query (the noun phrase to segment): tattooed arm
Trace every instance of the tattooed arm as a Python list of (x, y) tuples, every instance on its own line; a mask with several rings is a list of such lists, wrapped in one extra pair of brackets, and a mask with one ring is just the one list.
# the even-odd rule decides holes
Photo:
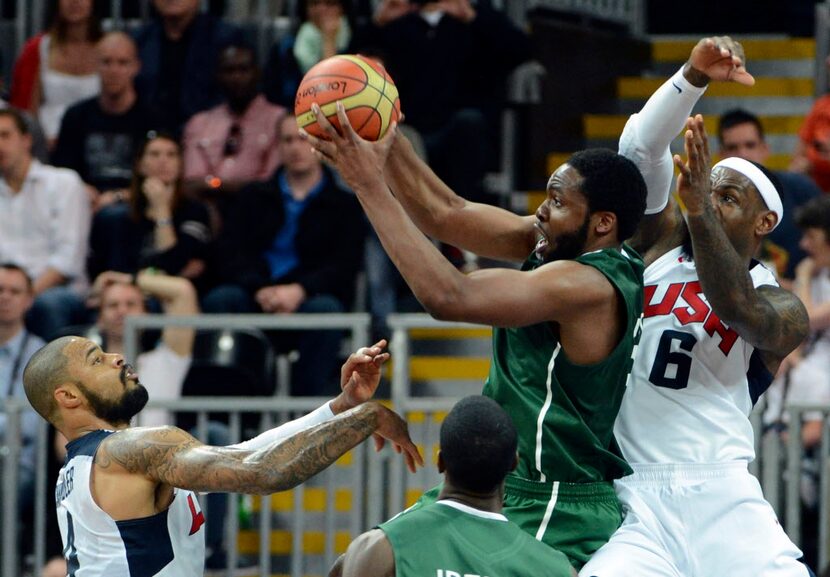
[(406, 424), (398, 415), (375, 402), (369, 402), (339, 415), (326, 422), (254, 451), (204, 445), (182, 430), (174, 427), (128, 429), (110, 436), (102, 443), (96, 456), (96, 463), (100, 468), (119, 467), (131, 474), (141, 475), (154, 482), (191, 490), (267, 494), (292, 488), (321, 471), (373, 433), (390, 440), (405, 457), (410, 470), (414, 471), (416, 464), (424, 465), (420, 455), (409, 437)]
[[(686, 206), (687, 222), (691, 236), (696, 268), (703, 291), (713, 310), (723, 322), (733, 328), (746, 340), (764, 353), (764, 360), (771, 372), (775, 372), (781, 360), (799, 345), (807, 335), (809, 322), (804, 306), (795, 295), (778, 287), (765, 285), (755, 289), (747, 265), (747, 256), (740, 255), (727, 235), (717, 211), (726, 219), (748, 218), (741, 212), (752, 212), (757, 193), (751, 185), (743, 186), (739, 180), (731, 181), (724, 179), (712, 185), (708, 145), (702, 117), (699, 115), (687, 122), (685, 145), (688, 161), (684, 164), (679, 157), (675, 157), (675, 163), (680, 170), (678, 181), (678, 193)], [(736, 233), (753, 234), (745, 229)], [(712, 197), (719, 208), (714, 207)]]

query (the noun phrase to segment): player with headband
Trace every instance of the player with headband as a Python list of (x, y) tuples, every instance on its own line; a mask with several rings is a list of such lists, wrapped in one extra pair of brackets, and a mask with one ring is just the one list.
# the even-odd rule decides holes
[[(774, 377), (780, 363), (807, 335), (809, 318), (797, 297), (779, 287), (772, 273), (753, 258), (764, 236), (774, 229), (784, 214), (775, 177), (758, 164), (732, 157), (710, 168), (708, 143), (701, 116), (687, 118), (710, 80), (732, 80), (749, 86), (755, 81), (744, 67), (742, 46), (727, 37), (701, 40), (692, 51), (689, 61), (650, 98), (641, 112), (629, 118), (620, 140), (620, 153), (635, 161), (648, 184), (648, 206), (645, 218), (630, 244), (645, 258), (645, 305), (642, 337), (614, 432), (634, 473), (614, 483), (627, 515), (621, 527), (580, 572), (580, 576), (610, 577), (811, 576), (799, 550), (786, 536), (747, 465), (754, 457), (754, 435), (747, 415)], [(669, 144), (684, 126), (687, 161), (671, 156)], [(683, 213), (670, 194), (673, 164), (680, 170), (677, 191)], [(725, 78), (704, 71), (724, 72), (711, 64), (720, 60), (733, 62)]]

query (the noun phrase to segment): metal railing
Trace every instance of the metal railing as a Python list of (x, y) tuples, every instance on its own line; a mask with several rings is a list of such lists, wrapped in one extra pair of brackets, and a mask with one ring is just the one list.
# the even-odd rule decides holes
[(547, 8), (601, 19), (626, 26), (631, 33), (637, 35), (645, 34), (646, 24), (645, 0), (525, 0), (525, 11), (537, 8)]
[[(325, 573), (339, 552), (336, 535), (344, 519), (337, 515), (334, 498), (336, 488), (348, 487), (352, 500), (346, 525), (351, 538), (401, 510), (416, 491), (434, 486), (441, 479), (432, 464), (442, 416), (457, 400), (450, 383), (446, 396), (415, 396), (410, 368), (414, 355), (412, 331), (416, 329), (468, 329), (482, 327), (465, 323), (443, 323), (421, 314), (389, 316), (388, 323), (392, 333), (390, 348), (393, 355), (391, 392), (394, 408), (408, 419), (413, 440), (422, 448), (427, 466), (414, 476), (405, 472), (403, 463), (397, 455), (387, 452), (375, 459), (364, 446), (355, 449), (352, 474), (344, 484), (336, 467), (332, 467), (296, 491), (285, 525), (291, 534), (290, 557), (287, 572), (296, 577), (312, 573)], [(755, 472), (760, 478), (766, 496), (778, 511), (792, 540), (798, 545), (806, 528), (802, 526), (800, 486), (802, 449), (800, 442), (801, 417), (806, 412), (822, 411), (825, 423), (818, 451), (820, 461), (819, 567), (827, 567), (830, 558), (830, 405), (792, 405), (788, 407), (791, 425), (786, 445), (776, 433), (757, 440), (759, 465)], [(132, 359), (137, 349), (137, 333), (140, 329), (173, 325), (200, 328), (248, 328), (304, 330), (326, 328), (351, 328), (355, 346), (365, 344), (368, 333), (368, 315), (294, 315), (283, 318), (270, 315), (206, 315), (198, 317), (167, 317), (156, 315), (129, 318), (127, 322), (127, 346)], [(241, 439), (241, 413), (260, 413), (262, 430), (318, 407), (326, 399), (283, 397), (244, 399), (226, 397), (221, 399), (195, 398), (172, 401), (151, 401), (147, 407), (197, 412), (196, 435), (204, 439), (210, 412), (228, 412), (231, 443)], [(2, 487), (3, 508), (0, 570), (3, 577), (16, 576), (15, 523), (14, 512), (17, 482), (16, 463), (20, 453), (19, 412), (24, 406), (12, 400), (0, 409), (9, 415), (6, 439), (0, 439), (0, 456), (4, 460)], [(34, 547), (37, 567), (45, 560), (45, 536), (46, 518), (46, 485), (47, 434), (45, 422), (38, 434), (38, 453)], [(304, 555), (303, 537), (312, 516), (302, 509), (303, 495), (313, 483), (324, 484), (326, 499), (321, 521), (324, 544), (322, 555)], [(270, 540), (274, 526), (269, 497), (263, 497), (260, 506), (261, 514), (254, 530), (258, 531), (258, 555), (259, 575), (270, 575), (274, 566)], [(236, 545), (239, 532), (238, 501), (230, 497), (226, 525), (229, 566), (233, 566), (238, 556)], [(312, 562), (319, 563), (312, 571), (307, 566)]]

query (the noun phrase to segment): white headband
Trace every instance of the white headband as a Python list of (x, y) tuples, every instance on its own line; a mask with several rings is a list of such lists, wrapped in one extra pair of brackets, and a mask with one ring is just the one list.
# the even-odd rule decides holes
[(779, 219), (773, 229), (779, 225), (783, 217), (783, 206), (780, 196), (771, 180), (756, 166), (749, 161), (738, 157), (729, 157), (715, 164), (713, 168), (723, 167), (732, 169), (746, 176), (753, 184), (760, 194), (768, 209), (774, 212)]

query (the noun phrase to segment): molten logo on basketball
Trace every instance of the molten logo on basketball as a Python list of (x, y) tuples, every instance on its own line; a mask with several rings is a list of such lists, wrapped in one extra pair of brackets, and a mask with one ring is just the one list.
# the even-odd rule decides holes
[(317, 122), (310, 106), (316, 102), (330, 122), (339, 130), (340, 124), (336, 114), (336, 101), (342, 101), (351, 125), (360, 136), (368, 140), (378, 140), (384, 135), (392, 122), (397, 122), (401, 117), (400, 102), (397, 89), (392, 79), (379, 63), (366, 57), (353, 55), (337, 55), (322, 61), (308, 71), (299, 86), (295, 100), (295, 115), (299, 126), (314, 136), (327, 138)]

